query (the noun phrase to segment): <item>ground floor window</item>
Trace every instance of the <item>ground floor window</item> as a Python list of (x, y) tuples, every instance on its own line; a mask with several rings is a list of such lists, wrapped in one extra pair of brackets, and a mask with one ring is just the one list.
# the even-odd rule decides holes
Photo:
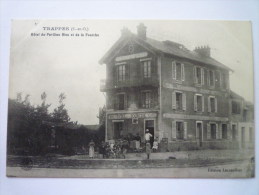
[(176, 138), (182, 140), (184, 139), (184, 126), (183, 122), (176, 122)]
[(227, 124), (222, 124), (222, 139), (227, 139)]
[(216, 136), (217, 134), (216, 124), (210, 124), (211, 135), (211, 139), (215, 139), (218, 137)]

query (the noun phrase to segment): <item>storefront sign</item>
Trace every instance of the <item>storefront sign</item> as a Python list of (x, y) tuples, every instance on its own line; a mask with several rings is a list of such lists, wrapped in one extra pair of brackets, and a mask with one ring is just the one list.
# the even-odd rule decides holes
[(141, 118), (153, 118), (157, 117), (157, 113), (129, 113), (123, 114), (125, 113), (122, 113), (118, 114), (112, 114), (108, 115), (108, 119), (126, 119)]

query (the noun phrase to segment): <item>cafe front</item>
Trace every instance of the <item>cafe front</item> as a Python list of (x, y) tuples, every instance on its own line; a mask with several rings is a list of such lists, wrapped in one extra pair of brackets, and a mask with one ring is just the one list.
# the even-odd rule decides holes
[(130, 136), (135, 136), (139, 134), (141, 138), (141, 140), (145, 140), (144, 139), (145, 130), (148, 129), (149, 131), (153, 136), (153, 138), (157, 136), (158, 122), (157, 118), (158, 116), (157, 112), (132, 112), (128, 113), (127, 112), (123, 113), (107, 113), (106, 128), (106, 141), (110, 140), (114, 140), (125, 137)]

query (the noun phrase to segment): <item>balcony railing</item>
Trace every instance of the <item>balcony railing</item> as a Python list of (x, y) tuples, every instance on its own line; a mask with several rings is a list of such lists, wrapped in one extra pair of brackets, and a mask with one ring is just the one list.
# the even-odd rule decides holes
[(158, 77), (152, 77), (150, 78), (142, 78), (131, 80), (120, 81), (106, 80), (102, 79), (100, 83), (100, 89), (101, 91), (105, 91), (116, 88), (134, 87), (143, 86), (151, 86), (158, 87), (159, 85)]

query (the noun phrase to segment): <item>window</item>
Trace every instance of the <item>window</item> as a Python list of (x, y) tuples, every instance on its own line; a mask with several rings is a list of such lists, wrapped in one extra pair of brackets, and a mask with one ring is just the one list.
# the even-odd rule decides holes
[(194, 97), (194, 111), (201, 112), (205, 111), (204, 110), (204, 97), (200, 94), (195, 94)]
[(217, 112), (217, 99), (213, 96), (209, 96), (208, 99), (208, 112), (215, 113)]
[(172, 121), (172, 137), (173, 139), (182, 140), (187, 139), (187, 122), (179, 121)]
[(204, 85), (204, 69), (200, 67), (195, 66), (194, 69), (194, 83), (198, 84), (199, 85)]
[(184, 66), (184, 64), (177, 62), (173, 61), (172, 66), (172, 75), (174, 80), (179, 81), (184, 81), (185, 77)]
[(216, 139), (217, 137), (217, 135), (216, 124), (210, 124), (211, 134), (211, 139)]
[(149, 91), (143, 91), (145, 92), (141, 92), (141, 95), (142, 99), (141, 100), (142, 104), (142, 108), (150, 108), (151, 106), (151, 92)]
[(222, 139), (227, 139), (228, 135), (227, 137), (227, 124), (222, 124)]
[(143, 64), (143, 77), (146, 78), (150, 78), (151, 76), (151, 61), (144, 61), (142, 62)]
[(117, 68), (117, 80), (120, 81), (125, 81), (126, 79), (126, 70), (125, 65), (118, 65)]
[(215, 85), (215, 78), (214, 71), (210, 70), (208, 70), (208, 83), (210, 87), (214, 87)]
[(182, 93), (176, 92), (176, 109), (178, 110), (182, 110)]
[(240, 102), (232, 100), (232, 113), (235, 114), (240, 114), (240, 109), (241, 111), (240, 106)]
[(124, 94), (117, 94), (115, 98), (115, 109), (120, 110), (124, 110), (126, 107), (126, 95)]
[(176, 139), (181, 140), (185, 139), (184, 138), (184, 123), (182, 122), (176, 122)]
[(223, 89), (227, 89), (227, 75), (223, 73), (221, 75), (221, 85)]
[(183, 93), (179, 91), (174, 91), (172, 94), (172, 108), (178, 110), (186, 110), (186, 97), (185, 93)]

